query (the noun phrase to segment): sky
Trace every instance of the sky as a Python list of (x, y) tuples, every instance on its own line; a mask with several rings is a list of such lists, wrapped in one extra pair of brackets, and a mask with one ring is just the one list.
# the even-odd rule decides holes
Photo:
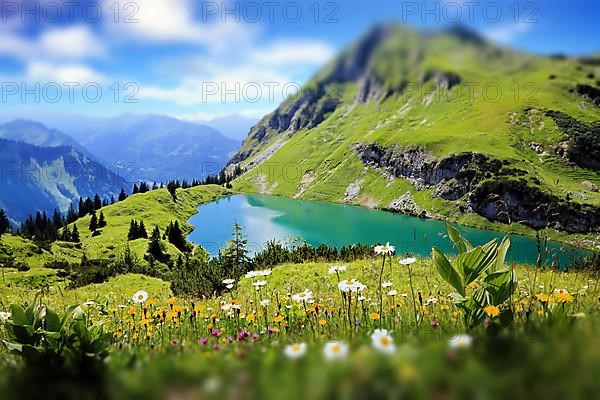
[(275, 109), (284, 97), (294, 92), (342, 49), (362, 35), (375, 23), (395, 21), (405, 23), (419, 30), (438, 29), (453, 23), (460, 23), (501, 44), (540, 54), (564, 53), (572, 56), (600, 52), (600, 31), (597, 20), (600, 10), (600, 2), (593, 0), (484, 1), (318, 0), (195, 1), (191, 0), (0, 0), (0, 93), (3, 113), (73, 113), (94, 116), (110, 116), (126, 112), (164, 114), (191, 120), (207, 120), (232, 114), (258, 118)]

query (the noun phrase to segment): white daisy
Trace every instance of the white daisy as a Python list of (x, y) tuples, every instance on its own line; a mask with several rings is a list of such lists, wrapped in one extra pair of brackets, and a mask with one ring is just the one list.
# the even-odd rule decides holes
[(397, 290), (390, 290), (388, 293), (389, 296), (396, 296), (397, 294)]
[(362, 283), (355, 279), (346, 279), (348, 280), (343, 280), (338, 283), (338, 287), (340, 291), (345, 292), (356, 292), (364, 290), (366, 286), (362, 284)]
[(434, 304), (438, 302), (438, 299), (434, 297), (433, 298), (429, 298), (426, 302), (425, 305), (428, 306)]
[(325, 343), (324, 350), (324, 355), (326, 359), (331, 361), (344, 359), (347, 355), (349, 350), (347, 345), (342, 342), (336, 341), (332, 342)]
[(393, 284), (392, 282), (386, 281), (387, 282), (383, 282), (382, 285), (383, 288), (387, 288), (392, 286)]
[(269, 305), (270, 304), (270, 300), (268, 299), (263, 299), (265, 300), (261, 300), (260, 305), (261, 303), (261, 306), (265, 307)]
[(267, 285), (267, 281), (263, 280), (261, 280), (259, 281), (254, 282), (251, 284), (257, 288), (257, 289), (263, 286)]
[(263, 276), (267, 276), (271, 274), (271, 269), (266, 269), (268, 270), (252, 271), (251, 271), (245, 274), (245, 278), (253, 278)]
[(132, 300), (136, 303), (144, 303), (148, 298), (148, 294), (146, 291), (142, 290), (140, 290), (133, 295)]
[(379, 245), (375, 246), (375, 250), (374, 248), (376, 254), (389, 255), (393, 254), (395, 251), (395, 247), (390, 245), (388, 241), (385, 245)]
[(9, 312), (0, 312), (0, 320), (5, 321), (10, 319), (12, 314)]
[(231, 285), (235, 283), (235, 280), (230, 278), (229, 279), (225, 279), (221, 282), (226, 285)]
[(296, 294), (292, 295), (292, 300), (293, 300), (298, 303), (302, 303), (312, 299), (313, 293), (313, 292), (307, 289), (306, 290), (298, 294)]
[(347, 267), (345, 266), (330, 266), (329, 270), (329, 274), (334, 274), (338, 272), (346, 271), (347, 269)]
[(297, 344), (292, 344), (288, 345), (284, 348), (284, 352), (285, 356), (291, 359), (297, 359), (301, 357), (305, 354), (306, 350), (306, 346), (307, 347), (305, 343), (295, 343)]
[(376, 329), (372, 335), (372, 343), (374, 348), (384, 353), (392, 353), (395, 351), (395, 347), (393, 339), (386, 329)]
[(403, 259), (399, 261), (400, 264), (405, 266), (410, 265), (416, 262), (417, 261), (416, 258), (410, 257)]
[(472, 339), (473, 340), (471, 336), (467, 334), (458, 334), (460, 335), (456, 335), (449, 339), (449, 344), (450, 348), (456, 349), (457, 348), (463, 348), (470, 347), (472, 343)]

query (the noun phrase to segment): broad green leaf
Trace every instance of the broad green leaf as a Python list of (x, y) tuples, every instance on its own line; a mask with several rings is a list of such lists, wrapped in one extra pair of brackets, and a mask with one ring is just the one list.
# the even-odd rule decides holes
[(58, 315), (52, 310), (47, 308), (46, 313), (46, 330), (52, 332), (56, 332), (60, 331), (61, 327), (61, 321)]
[(30, 324), (30, 322), (27, 318), (25, 312), (21, 306), (17, 304), (13, 304), (11, 307), (11, 316), (12, 322), (16, 325), (26, 325)]
[(488, 275), (485, 279), (486, 289), (490, 294), (492, 296), (491, 303), (495, 305), (501, 304), (509, 298), (515, 289), (517, 284), (516, 281), (516, 277), (512, 271), (513, 270), (501, 270)]
[(487, 258), (487, 254), (484, 253), (481, 247), (476, 247), (476, 248), (468, 252), (460, 254), (456, 259), (457, 268), (463, 275), (464, 284), (467, 285), (478, 278), (478, 276), (488, 268), (491, 264)]
[(461, 235), (459, 231), (448, 223), (445, 223), (449, 237), (454, 244), (458, 247), (460, 253), (464, 253), (466, 250), (466, 248)]
[(496, 261), (496, 265), (493, 267), (493, 271), (497, 271), (502, 269), (504, 266), (506, 255), (511, 244), (509, 237), (505, 237), (500, 244), (497, 252), (498, 256)]
[(465, 290), (464, 285), (462, 279), (456, 270), (454, 269), (445, 256), (441, 251), (434, 247), (432, 251), (433, 261), (439, 274), (441, 275), (444, 280), (457, 290), (457, 292), (463, 296), (465, 296)]

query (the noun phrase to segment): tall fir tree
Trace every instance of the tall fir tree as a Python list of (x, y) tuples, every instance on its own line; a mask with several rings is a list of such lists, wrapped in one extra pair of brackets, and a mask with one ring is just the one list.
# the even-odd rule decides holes
[(74, 224), (73, 227), (73, 229), (71, 233), (71, 241), (77, 243), (81, 242), (80, 241), (80, 237), (78, 229), (76, 224)]
[(101, 211), (99, 215), (98, 224), (98, 228), (104, 228), (107, 224), (105, 217), (102, 211)]
[(98, 221), (97, 216), (95, 211), (94, 210), (90, 219), (89, 228), (92, 233), (98, 229)]
[(4, 210), (0, 208), (0, 236), (8, 232), (10, 228), (10, 222)]
[(118, 197), (118, 201), (122, 201), (126, 199), (127, 198), (127, 194), (125, 192), (123, 188), (122, 187), (120, 193)]

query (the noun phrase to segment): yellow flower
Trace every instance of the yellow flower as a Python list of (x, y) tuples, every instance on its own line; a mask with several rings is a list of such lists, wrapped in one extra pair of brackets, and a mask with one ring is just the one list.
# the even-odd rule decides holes
[(156, 300), (154, 299), (151, 299), (147, 300), (145, 304), (148, 305), (154, 305), (156, 304)]
[(276, 323), (280, 323), (282, 322), (284, 318), (283, 316), (279, 314), (280, 315), (275, 316), (272, 320), (274, 320), (272, 321)]
[(471, 289), (477, 289), (478, 287), (478, 283), (476, 281), (474, 281), (472, 282), (468, 285)]
[(381, 316), (377, 313), (371, 313), (370, 315), (370, 319), (373, 320), (378, 320), (380, 317)]
[(201, 312), (205, 310), (205, 307), (200, 305), (196, 305), (194, 309), (197, 312)]
[(175, 302), (175, 298), (170, 298), (167, 300), (167, 304), (170, 306), (174, 306), (173, 305)]
[(484, 308), (484, 311), (487, 315), (491, 317), (495, 317), (499, 315), (500, 313), (500, 312), (499, 308), (493, 305), (489, 305)]
[(549, 302), (551, 298), (550, 296), (546, 294), (541, 293), (536, 295), (536, 298), (543, 303)]
[(136, 313), (137, 313), (135, 309), (132, 308), (128, 310), (128, 314), (132, 316), (132, 317), (136, 315)]
[(515, 311), (518, 313), (523, 311), (523, 307), (519, 305), (518, 304), (515, 308)]
[(319, 325), (321, 326), (325, 326), (327, 323), (327, 321), (323, 319), (319, 320)]
[(152, 319), (144, 319), (139, 323), (143, 326), (149, 325), (152, 321)]
[(249, 323), (254, 321), (255, 317), (256, 317), (254, 313), (253, 313), (246, 315), (246, 321), (249, 322)]
[(559, 302), (566, 303), (570, 302), (573, 300), (573, 296), (566, 292), (560, 291), (556, 293), (555, 294), (555, 295)]

